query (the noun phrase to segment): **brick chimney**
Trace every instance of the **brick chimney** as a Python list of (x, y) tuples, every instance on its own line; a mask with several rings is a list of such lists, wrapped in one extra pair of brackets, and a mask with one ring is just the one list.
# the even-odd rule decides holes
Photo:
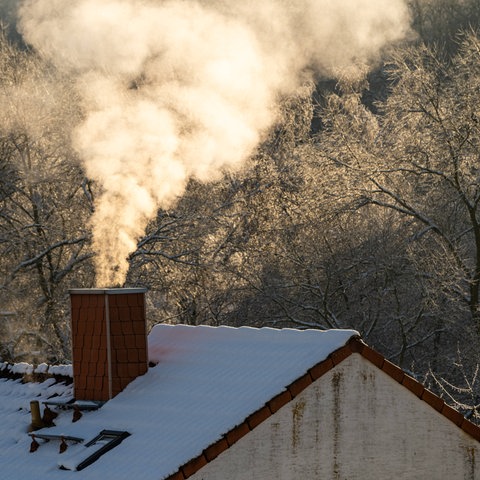
[(107, 401), (119, 393), (133, 380), (147, 371), (148, 363), (144, 295), (147, 289), (133, 288), (113, 288), (111, 289), (78, 289), (70, 290), (74, 394), (76, 400)]

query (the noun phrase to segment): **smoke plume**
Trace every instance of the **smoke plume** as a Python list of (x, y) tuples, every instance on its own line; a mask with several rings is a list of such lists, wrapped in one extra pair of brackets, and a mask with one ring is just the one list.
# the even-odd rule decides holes
[(224, 170), (239, 168), (274, 121), (278, 97), (292, 92), (312, 74), (332, 75), (355, 65), (368, 65), (377, 59), (383, 47), (404, 37), (409, 27), (409, 15), (404, 0), (263, 0), (171, 0), (25, 0), (19, 10), (19, 23), (24, 39), (59, 68), (71, 73), (81, 94), (86, 117), (74, 132), (73, 143), (84, 163), (87, 175), (101, 185), (102, 193), (92, 220), (95, 249), (97, 253), (97, 285), (108, 286), (123, 283), (128, 266), (126, 258), (133, 251), (148, 222), (160, 207), (168, 207), (181, 195), (190, 177), (205, 181), (215, 180)]

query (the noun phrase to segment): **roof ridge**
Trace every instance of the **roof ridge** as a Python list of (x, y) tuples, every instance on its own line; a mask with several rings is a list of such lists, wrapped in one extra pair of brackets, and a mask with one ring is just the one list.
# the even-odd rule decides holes
[(234, 427), (222, 436), (222, 438), (208, 446), (202, 453), (185, 463), (173, 474), (165, 478), (165, 480), (186, 480), (211, 461), (267, 419), (282, 407), (291, 401), (310, 385), (351, 355), (357, 353), (416, 395), (420, 399), (428, 404), (458, 427), (478, 441), (480, 441), (480, 427), (464, 417), (461, 413), (448, 405), (438, 396), (429, 390), (425, 386), (388, 360), (381, 354), (367, 345), (358, 335), (349, 339), (346, 344), (333, 352), (325, 359), (312, 366), (307, 372), (287, 386), (285, 390), (278, 394), (268, 401), (260, 408), (251, 414), (242, 422)]

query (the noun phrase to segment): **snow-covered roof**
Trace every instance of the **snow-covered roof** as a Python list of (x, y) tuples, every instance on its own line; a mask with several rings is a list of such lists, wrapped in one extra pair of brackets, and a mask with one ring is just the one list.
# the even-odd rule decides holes
[[(85, 413), (79, 422), (72, 423), (70, 413), (62, 412), (55, 421), (56, 426), (42, 431), (49, 434), (79, 437), (89, 441), (103, 429), (125, 431), (131, 434), (122, 443), (82, 471), (74, 473), (58, 469), (58, 464), (73, 468), (85, 455), (87, 448), (82, 444), (70, 445), (66, 453), (58, 454), (58, 442), (43, 443), (35, 453), (29, 453), (30, 439), (26, 433), (30, 420), (25, 403), (29, 400), (46, 398), (42, 385), (31, 386), (10, 380), (0, 381), (0, 421), (4, 431), (0, 438), (0, 463), (3, 477), (11, 479), (62, 479), (74, 477), (84, 479), (110, 478), (136, 480), (166, 478), (242, 422), (311, 368), (345, 345), (350, 338), (359, 334), (351, 330), (319, 330), (266, 329), (172, 325), (156, 325), (148, 337), (150, 361), (157, 364), (144, 375), (136, 379), (121, 393), (94, 412)], [(68, 387), (57, 386), (59, 395), (68, 396)], [(35, 397), (40, 391), (44, 397)]]

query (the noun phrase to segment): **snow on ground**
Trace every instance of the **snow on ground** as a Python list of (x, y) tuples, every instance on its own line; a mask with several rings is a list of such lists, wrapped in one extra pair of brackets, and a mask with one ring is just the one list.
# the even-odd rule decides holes
[(29, 453), (30, 439), (26, 433), (30, 420), (28, 412), (30, 399), (43, 399), (51, 393), (49, 389), (64, 389), (61, 395), (67, 397), (70, 392), (67, 387), (44, 384), (23, 385), (17, 381), (0, 381), (0, 461), (2, 476), (11, 480), (78, 479), (159, 480), (168, 476), (247, 417), (314, 365), (345, 344), (357, 332), (344, 330), (316, 331), (281, 330), (265, 329), (171, 325), (156, 325), (149, 336), (149, 359), (158, 364), (133, 382), (120, 394), (97, 411), (87, 413), (76, 423), (71, 423), (71, 412), (62, 412), (56, 421), (56, 427), (42, 430), (46, 433), (77, 436), (89, 441), (103, 429), (126, 430), (132, 435), (83, 471), (75, 472), (58, 469), (58, 463), (74, 467), (80, 458), (84, 458), (88, 449), (80, 444), (70, 445), (66, 453), (58, 454), (59, 441), (43, 443), (35, 453)]

